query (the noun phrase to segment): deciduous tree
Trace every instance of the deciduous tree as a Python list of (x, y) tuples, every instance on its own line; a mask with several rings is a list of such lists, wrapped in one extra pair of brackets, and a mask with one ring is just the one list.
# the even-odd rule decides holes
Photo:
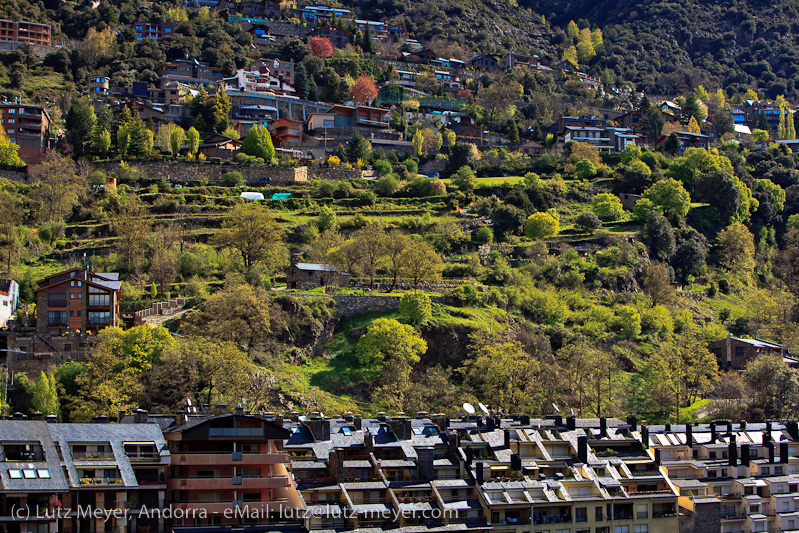
[(242, 257), (246, 271), (250, 272), (256, 264), (263, 264), (265, 268), (270, 269), (280, 260), (283, 249), (282, 232), (278, 224), (264, 208), (254, 203), (238, 204), (223, 223), (222, 230), (219, 234), (217, 240), (218, 244), (222, 246), (229, 246), (239, 251)]

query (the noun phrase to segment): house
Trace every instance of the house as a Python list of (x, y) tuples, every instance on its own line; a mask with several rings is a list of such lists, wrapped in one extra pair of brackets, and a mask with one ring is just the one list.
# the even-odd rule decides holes
[(331, 129), (335, 128), (335, 119), (336, 115), (333, 113), (314, 113), (308, 116), (306, 124), (307, 130), (319, 132), (325, 129)]
[(638, 201), (644, 197), (638, 194), (628, 193), (620, 193), (619, 197), (624, 208), (629, 211), (632, 211)]
[(533, 140), (528, 140), (517, 147), (512, 151), (515, 153), (521, 154), (529, 156), (536, 156), (544, 154), (546, 150), (545, 146), (537, 141)]
[(292, 86), (271, 74), (262, 74), (257, 71), (247, 71), (240, 68), (233, 77), (224, 79), (223, 82), (227, 90), (237, 90), (246, 92), (263, 93), (292, 93), (296, 92)]
[(450, 123), (449, 128), (456, 134), (456, 138), (468, 142), (480, 141), (484, 133), (485, 133), (481, 127), (469, 121), (461, 120), (462, 121)]
[(115, 118), (117, 120), (124, 109), (128, 109), (132, 114), (137, 114), (145, 121), (151, 120), (157, 124), (163, 123), (165, 113), (162, 107), (136, 99), (130, 99), (114, 103), (109, 106)]
[(207, 89), (212, 87), (223, 80), (222, 68), (212, 67), (206, 63), (201, 62), (194, 59), (183, 59), (164, 63), (158, 70), (160, 87), (164, 87), (167, 82), (171, 81), (175, 81), (186, 84), (202, 86)]
[[(179, 414), (164, 432), (171, 459), (171, 471), (167, 483), (172, 508), (196, 517), (191, 521), (194, 527), (239, 526), (243, 516), (247, 516), (251, 526), (271, 524), (275, 520), (284, 521), (289, 513), (297, 514), (306, 508), (289, 472), (289, 459), (282, 445), (292, 434), (273, 418), (247, 414), (240, 407), (235, 414), (201, 415)], [(245, 514), (233, 514), (236, 509)]]
[(40, 163), (49, 148), (50, 140), (51, 116), (48, 110), (41, 106), (22, 104), (20, 99), (14, 102), (0, 102), (0, 123), (5, 131), (6, 135), (10, 141), (19, 145), (18, 155), (22, 161), (29, 165), (35, 165)]
[(109, 78), (104, 76), (94, 77), (89, 80), (88, 89), (90, 97), (104, 97), (109, 95), (110, 91)]
[(306, 290), (326, 286), (349, 286), (349, 274), (341, 271), (332, 265), (326, 264), (301, 263), (297, 261), (296, 254), (292, 256), (292, 262), (287, 271), (287, 285), (289, 289)]
[[(384, 22), (378, 21), (355, 19), (354, 24), (355, 30), (365, 34), (368, 31), (371, 38), (379, 41), (386, 42), (390, 39), (388, 27)], [(404, 24), (402, 28), (404, 32)]]
[(44, 332), (65, 329), (85, 331), (90, 330), (96, 331), (105, 327), (119, 325), (119, 304), (121, 284), (118, 273), (95, 273), (87, 268), (73, 268), (46, 277), (38, 282), (38, 287), (35, 291), (37, 307), (37, 331)]
[(14, 318), (19, 302), (19, 286), (15, 280), (0, 280), (0, 328), (7, 326), (9, 319)]
[(614, 147), (611, 142), (610, 133), (604, 128), (581, 126), (566, 126), (562, 132), (564, 144), (572, 141), (576, 142), (580, 142), (592, 145), (596, 147), (601, 151), (610, 152), (614, 151)]
[(0, 41), (7, 42), (17, 42), (44, 45), (50, 45), (51, 41), (51, 27), (50, 25), (24, 21), (16, 21), (0, 19)]
[(522, 66), (530, 68), (534, 70), (538, 67), (538, 56), (534, 55), (529, 55), (519, 54), (512, 52), (508, 52), (500, 58), (499, 65), (504, 69), (512, 69), (517, 66)]
[(129, 26), (135, 30), (137, 36), (137, 40), (152, 39), (159, 40), (171, 36), (178, 23), (170, 22), (160, 22), (138, 21)]
[(365, 135), (369, 135), (387, 129), (389, 125), (388, 120), (389, 111), (385, 109), (367, 106), (360, 106), (354, 107), (343, 105), (333, 105), (327, 112), (335, 115), (334, 120), (335, 128), (350, 130), (357, 128)]
[(748, 363), (764, 355), (779, 355), (788, 356), (790, 351), (778, 344), (758, 339), (753, 339), (737, 338), (729, 334), (725, 339), (710, 344), (709, 349), (716, 357), (719, 368), (743, 371)]
[(214, 134), (204, 140), (199, 146), (199, 153), (205, 154), (206, 158), (217, 157), (223, 159), (233, 159), (240, 149), (242, 144), (242, 140), (227, 137), (221, 134)]
[(467, 65), (477, 70), (482, 70), (490, 72), (496, 71), (499, 67), (499, 63), (496, 57), (490, 54), (478, 54), (467, 60)]
[(679, 117), (681, 112), (681, 107), (677, 104), (671, 101), (666, 100), (661, 103), (659, 109), (664, 113), (673, 116)]
[(750, 140), (752, 136), (752, 132), (748, 125), (740, 124), (736, 123), (734, 126), (734, 133), (740, 142), (741, 141)]
[(344, 49), (352, 42), (353, 33), (339, 26), (325, 26), (323, 27), (316, 27), (309, 33), (308, 37), (319, 37), (328, 39), (335, 48)]
[(302, 143), (302, 123), (288, 118), (282, 118), (273, 122), (270, 126), (270, 131), (277, 146), (284, 148), (300, 146)]
[(253, 24), (251, 27), (243, 32), (251, 35), (255, 45), (260, 48), (272, 48), (279, 38), (273, 35), (272, 35), (269, 27), (264, 24)]
[[(706, 135), (698, 134), (687, 132), (674, 132), (676, 135), (680, 143), (680, 152), (692, 147), (708, 149), (709, 141), (710, 137)], [(661, 136), (655, 144), (660, 145), (667, 140), (667, 136)]]

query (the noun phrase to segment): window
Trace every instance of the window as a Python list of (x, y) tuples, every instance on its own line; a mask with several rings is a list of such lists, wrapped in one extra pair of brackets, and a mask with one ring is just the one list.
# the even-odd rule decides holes
[(8, 121), (6, 121), (10, 124), (14, 124), (15, 123), (15, 119), (8, 119)]
[(72, 287), (75, 287), (75, 282), (73, 279), (70, 283), (71, 288)]
[(638, 505), (637, 506), (637, 510), (636, 515), (638, 519), (648, 518), (648, 506), (645, 504), (640, 504)]
[(763, 467), (762, 470), (762, 475), (770, 475), (770, 468), (768, 467)]
[(783, 473), (783, 467), (781, 466), (775, 466), (774, 474), (777, 475), (782, 475)]
[(66, 293), (48, 293), (48, 307), (65, 307), (67, 303), (67, 298)]
[(634, 533), (648, 533), (648, 525), (635, 525), (634, 528)]
[(22, 479), (22, 472), (23, 471), (14, 469), (15, 470), (9, 470), (9, 477), (12, 479)]
[(110, 306), (110, 295), (106, 294), (89, 294), (88, 303), (89, 306)]
[(587, 522), (587, 508), (576, 508), (575, 511), (575, 521), (578, 522)]
[(789, 502), (785, 501), (784, 503), (783, 501), (782, 510), (784, 512), (788, 512), (789, 510)]
[(614, 533), (629, 533), (629, 526), (625, 526), (627, 525), (623, 526), (615, 526), (614, 531)]
[(603, 515), (602, 508), (603, 507), (599, 506), (595, 508), (595, 522), (599, 522), (603, 520)]
[(10, 114), (14, 114), (16, 113), (16, 109), (8, 109), (8, 113)]
[(23, 470), (23, 475), (25, 479), (35, 479), (36, 477), (36, 471), (32, 469), (27, 469)]
[(48, 325), (66, 325), (66, 311), (48, 311)]
[(49, 479), (51, 478), (50, 471), (47, 469), (38, 469), (37, 472), (39, 478), (44, 479)]
[(89, 324), (92, 325), (106, 324), (110, 323), (110, 312), (100, 312), (90, 311), (87, 315)]

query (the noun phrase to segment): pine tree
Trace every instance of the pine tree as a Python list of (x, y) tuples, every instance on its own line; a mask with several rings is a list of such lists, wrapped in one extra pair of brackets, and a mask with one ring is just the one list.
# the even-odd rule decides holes
[(189, 147), (189, 154), (195, 155), (199, 148), (199, 142), (200, 136), (198, 130), (193, 126), (188, 129), (186, 137)]
[(701, 130), (699, 125), (695, 117), (691, 116), (687, 125), (686, 130), (691, 133), (697, 134), (701, 133)]
[(370, 29), (367, 23), (365, 32), (363, 33), (362, 48), (364, 54), (372, 55), (373, 49)]
[(296, 66), (294, 74), (294, 87), (297, 92), (298, 96), (303, 99), (308, 99), (308, 77), (306, 68), (302, 63)]
[(511, 120), (509, 125), (508, 134), (508, 141), (512, 143), (519, 143), (519, 132), (515, 120)]

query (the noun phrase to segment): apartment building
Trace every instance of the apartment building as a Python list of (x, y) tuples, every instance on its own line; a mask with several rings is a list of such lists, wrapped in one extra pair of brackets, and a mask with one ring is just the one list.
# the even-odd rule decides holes
[(66, 329), (86, 331), (91, 330), (96, 331), (105, 327), (119, 325), (119, 296), (121, 285), (118, 273), (95, 273), (86, 268), (74, 268), (47, 277), (37, 282), (39, 286), (34, 292), (37, 298), (37, 327), (39, 331), (47, 332)]
[(727, 533), (793, 531), (799, 528), (799, 505), (795, 502), (799, 494), (799, 426), (798, 422), (733, 423), (729, 421), (715, 421), (710, 424), (643, 426), (641, 430), (642, 439), (659, 455), (673, 483), (680, 491), (680, 531), (688, 533), (713, 530)]
[(51, 120), (50, 113), (42, 106), (28, 105), (17, 102), (0, 102), (0, 122), (9, 140), (19, 146), (19, 157), (28, 165), (40, 164), (49, 146)]
[[(171, 508), (181, 511), (194, 519), (177, 519), (172, 526), (227, 526), (240, 524), (257, 525), (277, 523), (301, 524), (300, 512), (305, 505), (289, 473), (288, 457), (283, 449), (283, 442), (292, 434), (272, 417), (248, 415), (239, 407), (235, 413), (194, 415), (179, 414), (164, 432), (171, 454), (171, 469), (167, 483)], [(286, 519), (291, 516), (299, 516), (298, 520)], [(207, 513), (207, 518), (198, 515), (203, 511)]]
[(16, 21), (0, 19), (0, 41), (9, 42), (26, 42), (34, 44), (47, 45), (51, 44), (51, 27), (50, 25), (24, 21)]
[(200, 86), (208, 88), (214, 86), (223, 80), (222, 69), (221, 69), (193, 59), (184, 59), (164, 63), (158, 70), (159, 77), (159, 87), (164, 88), (171, 81)]
[(162, 511), (165, 505), (166, 469), (169, 463), (169, 452), (159, 427), (153, 424), (60, 424), (38, 420), (0, 421), (0, 520), (6, 533), (100, 533), (105, 531), (162, 533), (166, 530)]

